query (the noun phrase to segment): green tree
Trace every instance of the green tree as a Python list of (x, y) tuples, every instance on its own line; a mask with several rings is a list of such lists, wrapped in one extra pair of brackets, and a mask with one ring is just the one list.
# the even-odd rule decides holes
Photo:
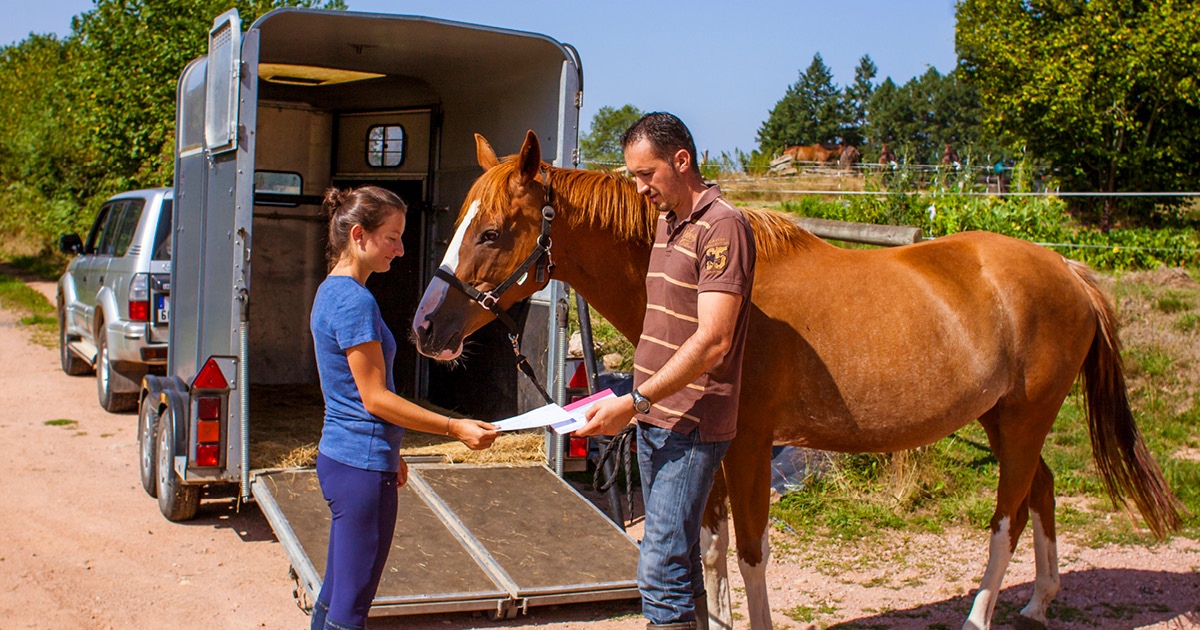
[(844, 91), (844, 110), (848, 117), (842, 133), (843, 141), (847, 144), (862, 145), (865, 139), (865, 129), (867, 124), (868, 108), (875, 87), (873, 80), (877, 74), (877, 67), (868, 54), (864, 55), (860, 60), (855, 72), (855, 79), (853, 84), (847, 86)]
[(757, 136), (760, 150), (766, 154), (788, 145), (826, 143), (836, 143), (842, 140), (845, 123), (848, 119), (842, 94), (833, 81), (832, 73), (818, 52), (806, 71), (801, 73), (796, 83), (789, 86), (783, 98), (776, 104), (759, 130)]
[[(1172, 191), (1193, 189), (1200, 169), (1200, 25), (1200, 8), (1194, 0), (961, 0), (957, 9), (956, 46), (963, 76), (978, 88), (986, 112), (985, 123), (1010, 149), (1020, 149), (1048, 164), (1067, 191)], [(1145, 219), (1154, 217), (1150, 200), (1106, 198), (1102, 201), (1074, 198), (1073, 205), (1108, 229), (1120, 211)]]
[(901, 157), (912, 163), (937, 163), (947, 144), (964, 158), (973, 153), (979, 160), (994, 149), (982, 142), (980, 125), (981, 107), (977, 93), (953, 72), (944, 76), (932, 67), (919, 77), (914, 77), (902, 86), (897, 86), (889, 77), (874, 91), (869, 102), (866, 136), (871, 146), (878, 148), (885, 142)]
[(623, 154), (620, 139), (624, 132), (643, 116), (643, 112), (632, 105), (627, 104), (618, 109), (608, 106), (601, 107), (593, 116), (589, 132), (581, 139), (580, 146), (583, 161), (603, 167), (623, 164)]

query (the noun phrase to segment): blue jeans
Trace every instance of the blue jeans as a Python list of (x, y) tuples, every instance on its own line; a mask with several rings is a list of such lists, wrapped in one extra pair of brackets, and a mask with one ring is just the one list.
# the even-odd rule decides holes
[(699, 544), (701, 518), (716, 470), (729, 446), (729, 441), (702, 443), (698, 429), (686, 434), (638, 422), (638, 458), (645, 509), (645, 532), (640, 546), (638, 582), (642, 597), (643, 614), (651, 624), (665, 624), (695, 620), (694, 601), (705, 598), (705, 590)]

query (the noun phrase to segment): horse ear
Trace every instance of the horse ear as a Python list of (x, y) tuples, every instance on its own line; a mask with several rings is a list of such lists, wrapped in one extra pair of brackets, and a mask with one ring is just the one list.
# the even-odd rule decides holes
[(499, 164), (499, 160), (490, 144), (482, 135), (476, 133), (475, 135), (478, 163), (485, 171)]
[(536, 135), (532, 130), (529, 130), (524, 143), (520, 151), (517, 162), (517, 168), (521, 178), (521, 183), (525, 184), (533, 180), (538, 174), (541, 162), (540, 151), (540, 145)]

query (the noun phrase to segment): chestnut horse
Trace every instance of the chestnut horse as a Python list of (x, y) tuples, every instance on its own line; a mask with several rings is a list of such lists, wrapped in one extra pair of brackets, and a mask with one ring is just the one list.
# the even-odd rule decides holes
[[(727, 572), (728, 516), (731, 511), (752, 629), (772, 628), (765, 581), (771, 446), (780, 443), (841, 452), (892, 452), (930, 444), (978, 418), (1000, 465), (987, 568), (965, 628), (988, 628), (1004, 573), (1021, 533), (1032, 519), (1037, 573), (1032, 601), (1020, 613), (1038, 626), (1059, 586), (1055, 536), (1053, 475), (1039, 452), (1075, 379), (1081, 373), (1094, 458), (1108, 491), (1119, 504), (1131, 499), (1159, 537), (1180, 524), (1180, 507), (1143, 444), (1127, 402), (1112, 306), (1085, 266), (1027, 242), (989, 233), (966, 233), (895, 249), (845, 250), (827, 244), (776, 211), (745, 210), (755, 232), (758, 256), (737, 431), (717, 477), (704, 514), (702, 540), (711, 624), (728, 628), (731, 623)], [(535, 249), (543, 224), (542, 208), (551, 201), (557, 213), (549, 226), (553, 278), (568, 283), (630, 340), (639, 340), (646, 306), (645, 275), (654, 238), (655, 212), (629, 180), (610, 174), (555, 168), (541, 162), (537, 137), (530, 131), (517, 157), (501, 161), (482, 137), (476, 135), (478, 162), (485, 171), (470, 190), (441, 270), (485, 294), (504, 282)], [(439, 277), (430, 283), (414, 318), (414, 337), (421, 353), (442, 360), (459, 356), (464, 338), (491, 320), (494, 314)], [(499, 299), (504, 309), (545, 285), (530, 272)]]
[(793, 161), (800, 162), (816, 162), (821, 163), (835, 161), (842, 155), (843, 145), (840, 144), (835, 147), (831, 148), (819, 144), (817, 145), (797, 145), (789, 146), (783, 150), (782, 154), (791, 157)]

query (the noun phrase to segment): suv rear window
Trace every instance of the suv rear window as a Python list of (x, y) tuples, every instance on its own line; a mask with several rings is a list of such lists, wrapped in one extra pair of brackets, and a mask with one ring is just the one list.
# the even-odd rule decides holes
[(117, 257), (124, 256), (133, 240), (144, 208), (145, 200), (135, 199), (127, 201), (125, 210), (116, 229), (112, 234), (113, 239), (110, 254)]
[(156, 228), (152, 258), (154, 260), (170, 260), (171, 256), (171, 238), (172, 230), (171, 225), (173, 206), (172, 200), (163, 200), (162, 207), (159, 216), (158, 224)]

